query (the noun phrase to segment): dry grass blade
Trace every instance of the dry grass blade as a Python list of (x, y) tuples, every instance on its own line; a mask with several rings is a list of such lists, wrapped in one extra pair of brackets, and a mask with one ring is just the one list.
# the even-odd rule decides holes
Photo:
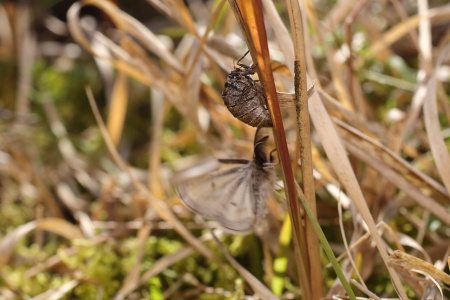
[[(127, 14), (122, 14), (123, 19), (127, 21), (125, 30), (129, 33), (136, 37), (148, 50), (152, 52), (166, 62), (175, 70), (182, 74), (184, 71), (176, 57), (172, 55), (172, 53), (160, 39), (158, 38), (142, 24)], [(109, 3), (108, 0), (104, 2)]]
[(66, 238), (70, 240), (73, 239), (83, 238), (83, 235), (79, 229), (75, 226), (64, 220), (60, 219), (52, 218), (44, 219), (27, 223), (18, 227), (12, 232), (2, 239), (0, 243), (0, 267), (5, 265), (8, 261), (14, 250), (17, 243), (30, 232), (37, 229), (44, 230), (61, 236)]
[[(418, 25), (419, 27), (419, 47), (421, 55), (419, 58), (420, 60), (420, 67), (421, 69), (417, 76), (418, 78), (418, 87), (415, 93), (406, 119), (404, 122), (400, 135), (402, 138), (397, 140), (397, 144), (393, 147), (395, 152), (399, 151), (401, 144), (407, 133), (413, 131), (419, 117), (420, 111), (426, 98), (427, 90), (426, 86), (431, 67), (431, 47), (432, 49), (430, 33), (431, 35), (429, 19), (425, 17), (429, 11), (427, 6), (426, 1), (419, 1), (419, 9), (420, 21)], [(405, 22), (405, 24), (409, 24)]]
[[(317, 36), (321, 44), (324, 48), (326, 55), (327, 65), (329, 66), (330, 70), (331, 79), (333, 83), (333, 86), (337, 93), (337, 97), (342, 104), (348, 109), (353, 111), (354, 109), (351, 104), (350, 100), (349, 92), (346, 88), (344, 83), (342, 67), (341, 65), (335, 63), (334, 58), (334, 53), (329, 44), (326, 42), (325, 33), (322, 26), (319, 25), (319, 21), (317, 18), (317, 14), (311, 1), (310, 0), (307, 6), (308, 12), (308, 17), (312, 24), (312, 28), (317, 31)], [(309, 71), (313, 73), (317, 76), (314, 79), (319, 79), (313, 63), (310, 63), (313, 61), (311, 52), (307, 52), (307, 59), (309, 63), (309, 68), (313, 70)], [(337, 6), (347, 5), (351, 5), (352, 1), (348, 1), (344, 3), (339, 3), (341, 4)], [(317, 83), (319, 86), (321, 81), (317, 80)], [(330, 30), (332, 28), (327, 28)]]
[(195, 36), (197, 36), (196, 29), (194, 23), (186, 6), (184, 2), (180, 0), (169, 0), (165, 2), (168, 7), (176, 17), (176, 18), (184, 27), (188, 29), (189, 32)]
[(140, 286), (141, 285), (147, 282), (150, 278), (155, 276), (163, 271), (176, 262), (181, 260), (186, 257), (194, 253), (194, 249), (190, 247), (184, 247), (184, 248), (180, 250), (175, 253), (166, 256), (157, 261), (153, 267), (142, 275), (139, 281)]
[[(357, 294), (362, 299), (439, 299), (448, 297), (449, 276), (441, 272), (450, 261), (450, 204), (449, 100), (450, 5), (445, 0), (389, 1), (154, 0), (140, 1), (80, 0), (65, 6), (61, 1), (10, 1), (0, 4), (0, 163), (0, 299), (200, 299), (355, 299)], [(177, 179), (207, 173), (221, 162), (243, 162), (253, 159), (258, 171), (233, 180), (227, 168), (209, 173), (221, 179), (195, 185), (198, 210), (192, 213), (177, 192)], [(255, 229), (242, 235), (224, 235), (216, 245), (208, 228), (218, 226), (230, 215)], [(270, 160), (254, 144), (255, 129), (239, 119), (276, 124), (267, 144)], [(250, 110), (243, 111), (227, 100), (229, 90), (246, 105), (255, 100)], [(204, 224), (199, 216), (205, 207), (219, 213)], [(270, 183), (261, 188), (257, 174), (270, 173)], [(269, 186), (280, 187), (279, 198), (260, 196), (270, 192)], [(239, 213), (229, 207), (243, 202), (249, 215)], [(238, 83), (249, 83), (256, 97), (238, 88)], [(245, 170), (229, 165), (232, 176)], [(84, 102), (86, 82), (92, 89)], [(348, 283), (358, 273), (358, 282)], [(248, 49), (251, 54), (238, 61)], [(333, 271), (325, 263), (329, 257)]]
[[(107, 61), (120, 70), (132, 77), (146, 84), (150, 85), (153, 83), (147, 78), (147, 74), (143, 71), (141, 69), (137, 62), (135, 62), (131, 56), (108, 39), (97, 32), (93, 34), (95, 38), (102, 42), (117, 58), (112, 58), (97, 50), (99, 49), (91, 45), (91, 41), (86, 37), (85, 31), (89, 31), (85, 24), (79, 19), (80, 12), (83, 6), (78, 3), (73, 4), (69, 10), (67, 16), (69, 29), (74, 39), (93, 55), (97, 58)], [(107, 2), (109, 8), (110, 2), (104, 1), (100, 3), (104, 3)], [(122, 21), (119, 25), (125, 26)], [(166, 53), (170, 51), (162, 51)]]
[(149, 203), (155, 210), (158, 215), (163, 219), (169, 222), (174, 228), (183, 238), (203, 255), (209, 259), (214, 259), (212, 253), (191, 234), (176, 217), (166, 204), (162, 201), (156, 198), (130, 173), (129, 169), (120, 157), (110, 139), (97, 107), (91, 91), (87, 88), (88, 99), (101, 132), (110, 152), (118, 166), (129, 175), (136, 189), (147, 197)]
[[(373, 43), (370, 48), (372, 55), (376, 55), (384, 50), (395, 42), (399, 40), (405, 35), (409, 33), (411, 29), (414, 29), (418, 27), (420, 23), (420, 19), (418, 15), (414, 15), (404, 22), (400, 23), (389, 30), (390, 31), (385, 32), (381, 38)], [(445, 23), (450, 15), (450, 5), (446, 5), (438, 8), (429, 9), (426, 14), (426, 18), (429, 18), (433, 24)], [(356, 65), (360, 65), (361, 61), (359, 59)]]
[(14, 45), (14, 38), (11, 24), (8, 19), (8, 15), (4, 4), (2, 3), (0, 6), (0, 35), (2, 39), (5, 51), (4, 54), (8, 56), (12, 54), (13, 53), (11, 53), (14, 48), (13, 43)]
[(412, 248), (416, 250), (421, 253), (424, 257), (426, 261), (431, 262), (431, 258), (427, 251), (424, 248), (419, 242), (412, 238), (404, 234), (398, 232), (394, 232), (394, 230), (386, 224), (384, 224), (384, 226), (389, 234), (389, 236), (393, 239), (398, 249), (404, 251), (404, 246), (407, 246)]
[(329, 31), (333, 30), (339, 24), (341, 24), (355, 6), (356, 5), (357, 5), (359, 1), (357, 0), (350, 0), (352, 1), (341, 2), (334, 6), (329, 11), (326, 16), (324, 20), (324, 24), (325, 24), (324, 28)]
[(35, 221), (19, 226), (15, 230), (5, 237), (4, 237), (0, 243), (0, 267), (3, 267), (7, 263), (11, 256), (18, 241), (30, 232), (35, 229), (37, 224)]
[(72, 290), (79, 284), (79, 280), (74, 279), (61, 285), (60, 287), (49, 290), (37, 296), (30, 299), (31, 300), (57, 300), (62, 298), (63, 297)]
[(378, 300), (383, 300), (380, 298), (376, 295), (368, 290), (367, 287), (364, 286), (357, 282), (358, 281), (352, 280), (352, 284), (354, 285), (361, 291), (365, 294), (371, 298), (369, 299)]
[(387, 267), (391, 277), (398, 292), (403, 299), (408, 299), (402, 286), (398, 275), (387, 263), (388, 258), (386, 249), (379, 234), (376, 229), (376, 225), (364, 199), (364, 197), (359, 186), (354, 173), (349, 162), (344, 149), (335, 129), (325, 110), (321, 101), (315, 93), (310, 102), (310, 108), (311, 118), (326, 152), (329, 157), (333, 157), (330, 161), (343, 187), (345, 187), (350, 197), (354, 203), (366, 224), (376, 244), (381, 256)]
[(144, 50), (140, 46), (132, 42), (126, 44), (128, 52), (141, 64), (140, 67), (144, 69), (145, 74), (151, 81), (150, 86), (155, 88), (162, 92), (165, 97), (178, 109), (183, 116), (194, 124), (200, 132), (202, 130), (199, 126), (197, 106), (190, 103), (190, 105), (186, 105), (183, 101), (194, 101), (184, 96), (187, 92), (186, 90), (189, 86), (183, 80), (183, 84), (170, 81), (170, 79), (160, 75), (164, 71), (158, 67), (156, 63), (152, 62), (148, 57)]
[(138, 235), (139, 245), (138, 252), (136, 256), (136, 259), (133, 266), (130, 271), (127, 275), (122, 285), (115, 296), (114, 300), (124, 299), (125, 296), (132, 291), (138, 286), (139, 275), (142, 263), (144, 257), (145, 247), (145, 243), (151, 232), (151, 229), (147, 226), (145, 226), (139, 230)]
[(87, 0), (82, 2), (84, 7), (92, 5), (97, 7), (110, 16), (115, 23), (119, 30), (122, 30), (136, 37), (147, 49), (168, 63), (171, 67), (180, 72), (183, 72), (178, 61), (161, 41), (149, 30), (141, 23), (136, 20), (136, 19), (125, 13), (109, 1), (103, 0)]
[(128, 78), (123, 72), (119, 71), (116, 76), (112, 93), (110, 101), (110, 109), (108, 114), (107, 125), (108, 131), (115, 146), (117, 147), (120, 142), (123, 130), (124, 123), (128, 105)]
[(29, 153), (25, 153), (20, 150), (20, 143), (16, 144), (12, 144), (6, 135), (0, 135), (0, 141), (5, 150), (12, 154), (11, 157), (10, 168), (12, 168), (13, 172), (18, 172), (17, 176), (18, 182), (21, 182), (20, 173), (25, 173), (32, 178), (30, 179), (38, 190), (40, 195), (54, 216), (58, 217), (62, 217), (62, 212), (60, 207), (55, 202), (55, 200), (44, 183), (42, 174), (39, 172), (37, 167), (31, 157), (29, 157)]
[(358, 144), (358, 147), (381, 160), (391, 168), (404, 175), (414, 178), (424, 187), (432, 189), (446, 198), (449, 199), (450, 196), (445, 188), (439, 183), (419, 170), (415, 168), (408, 163), (397, 154), (385, 146), (374, 140), (373, 139), (347, 124), (336, 119), (336, 124), (339, 126), (341, 134), (344, 137), (354, 144)]
[(447, 46), (441, 54), (437, 62), (433, 73), (427, 83), (427, 96), (424, 103), (424, 119), (432, 154), (437, 168), (444, 184), (448, 191), (450, 191), (450, 169), (446, 166), (450, 166), (450, 156), (449, 151), (442, 137), (439, 120), (437, 105), (437, 73), (440, 69), (441, 65), (450, 52), (450, 46)]
[(281, 17), (277, 11), (273, 1), (267, 0), (262, 0), (267, 13), (268, 20), (276, 33), (275, 35), (278, 43), (283, 53), (286, 64), (290, 71), (291, 75), (294, 75), (294, 62), (295, 60), (294, 45), (288, 30), (284, 24)]
[(16, 111), (20, 116), (27, 117), (30, 111), (30, 100), (28, 96), (30, 92), (31, 86), (31, 67), (36, 54), (36, 42), (35, 37), (29, 29), (31, 14), (30, 7), (24, 4), (23, 9), (19, 10), (19, 15), (15, 25), (18, 36), (20, 36), (17, 47), (20, 57), (19, 62), (20, 64), (18, 77), (19, 81), (17, 85), (17, 96)]
[(251, 39), (249, 31), (247, 22), (244, 18), (242, 10), (242, 8), (239, 4), (239, 1), (235, 0), (228, 0), (228, 2), (233, 12), (237, 22), (240, 27), (243, 37), (249, 50), (250, 54), (253, 60), (256, 56), (256, 51), (255, 46)]
[(36, 229), (44, 230), (58, 235), (70, 240), (78, 239), (82, 239), (84, 236), (78, 227), (65, 220), (57, 218), (45, 218), (47, 219), (36, 220)]
[[(186, 68), (187, 70), (186, 74), (191, 74), (192, 69), (196, 64), (200, 64), (202, 61), (199, 57), (200, 53), (205, 50), (204, 49), (205, 43), (206, 43), (211, 31), (216, 23), (220, 13), (224, 6), (225, 2), (225, 0), (221, 0), (220, 2), (215, 8), (209, 21), (208, 20), (208, 25), (202, 37), (201, 38), (197, 49), (191, 60), (191, 65)], [(212, 63), (213, 61), (214, 60), (209, 57)]]
[[(340, 121), (335, 122), (340, 126), (342, 135), (345, 139), (345, 143), (350, 151), (370, 165), (379, 172), (392, 180), (398, 187), (402, 186), (404, 189), (407, 185), (405, 192), (412, 195), (414, 199), (420, 199), (419, 202), (427, 208), (438, 214), (443, 221), (448, 218), (444, 208), (434, 199), (428, 197), (418, 190), (419, 188), (424, 189), (432, 189), (443, 197), (437, 198), (447, 200), (439, 202), (445, 202), (449, 200), (449, 195), (444, 187), (434, 180), (420, 171), (413, 167), (389, 149), (382, 145), (348, 125)], [(401, 175), (414, 179), (415, 186), (403, 179)], [(393, 180), (394, 177), (399, 180)], [(414, 189), (413, 193), (410, 188)], [(426, 197), (426, 202), (423, 197)]]
[[(62, 263), (61, 257), (57, 255), (54, 255), (49, 258), (45, 261), (39, 264), (34, 266), (26, 271), (24, 275), (25, 275), (25, 278), (31, 278), (48, 271), (49, 270), (51, 270)], [(65, 249), (64, 250), (64, 254), (68, 256), (70, 256), (74, 255), (78, 253), (78, 249), (74, 247), (71, 248)]]
[(59, 150), (61, 154), (64, 158), (67, 163), (75, 170), (82, 172), (85, 167), (84, 161), (80, 159), (76, 149), (68, 137), (67, 131), (59, 116), (53, 100), (46, 97), (42, 103), (44, 111), (48, 120), (48, 122), (53, 133), (58, 139), (58, 144)]
[(279, 299), (263, 284), (252, 274), (238, 263), (229, 253), (224, 247), (212, 230), (211, 229), (211, 233), (213, 237), (220, 249), (227, 259), (240, 274), (248, 283), (252, 288), (256, 294), (262, 299), (273, 300)]
[[(345, 252), (350, 263), (356, 276), (361, 283), (357, 282), (362, 286), (367, 289), (367, 287), (365, 284), (352, 256), (351, 251), (349, 247), (345, 233), (344, 226), (342, 218), (342, 209), (341, 200), (339, 199), (338, 207), (339, 219), (339, 224), (341, 231), (343, 242), (344, 242)], [(339, 260), (339, 258), (336, 259)]]
[[(359, 239), (355, 241), (348, 247), (349, 251), (353, 251), (359, 247), (363, 242), (367, 241), (370, 237), (370, 233), (368, 232), (366, 232), (366, 233), (359, 237)], [(348, 252), (346, 251), (336, 258), (337, 261), (340, 261), (348, 255)], [(387, 226), (383, 223), (379, 223), (378, 225), (377, 223), (377, 228), (380, 228), (382, 225)], [(327, 268), (331, 267), (331, 264), (330, 263), (324, 266)]]
[(428, 274), (430, 276), (435, 279), (443, 282), (450, 285), (450, 275), (449, 275), (438, 269), (431, 264), (424, 261), (399, 250), (395, 250), (389, 257), (389, 262), (397, 266), (399, 266), (405, 269), (410, 270), (416, 269)]
[(357, 299), (347, 280), (343, 272), (341, 267), (340, 267), (330, 246), (319, 223), (317, 221), (315, 214), (312, 210), (298, 183), (296, 183), (297, 191), (300, 201), (302, 204), (306, 214), (310, 220), (312, 226), (317, 236), (321, 243), (322, 247), (336, 274), (339, 279), (340, 283), (348, 294), (350, 299), (355, 300)]
[[(151, 269), (150, 269), (141, 275), (138, 274), (142, 262), (141, 260), (137, 260), (133, 269), (129, 274), (128, 279), (124, 283), (113, 299), (118, 300), (125, 299), (125, 297), (139, 287), (143, 285), (149, 281), (149, 279), (156, 276), (168, 268), (172, 265), (181, 260), (194, 253), (194, 249), (191, 247), (185, 247), (180, 250), (172, 254), (164, 256), (154, 263)], [(145, 235), (141, 235), (141, 239), (145, 237)], [(143, 242), (146, 240), (142, 240)]]
[[(193, 53), (187, 57), (188, 61), (192, 61), (190, 72), (187, 74), (185, 83), (186, 97), (189, 102), (189, 106), (194, 107), (198, 107), (200, 102), (200, 93), (201, 85), (200, 76), (203, 70), (202, 64), (203, 60), (202, 59), (202, 55), (195, 57)], [(199, 123), (195, 125), (204, 130), (207, 129), (207, 122), (200, 123), (201, 117), (200, 119), (198, 112), (195, 116), (195, 121)], [(202, 49), (198, 48), (198, 52)]]
[(154, 176), (149, 176), (148, 181), (148, 185), (150, 190), (156, 197), (160, 198), (164, 197), (164, 192), (162, 188), (162, 182), (160, 176), (156, 176), (156, 174), (161, 174), (161, 140), (163, 128), (164, 119), (167, 115), (167, 112), (169, 107), (169, 103), (165, 101), (163, 95), (155, 89), (151, 89), (152, 100), (151, 104), (152, 118), (152, 138), (149, 151), (149, 164), (148, 171)]
[(416, 187), (403, 178), (402, 176), (393, 170), (381, 160), (376, 158), (350, 142), (346, 142), (347, 149), (354, 155), (371, 166), (391, 182), (402, 190), (413, 199), (426, 209), (434, 214), (442, 221), (447, 224), (450, 224), (450, 213), (445, 209), (431, 197), (425, 195)]

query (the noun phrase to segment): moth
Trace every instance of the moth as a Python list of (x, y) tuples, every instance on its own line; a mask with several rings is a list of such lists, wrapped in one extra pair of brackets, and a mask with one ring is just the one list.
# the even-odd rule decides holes
[(224, 103), (233, 116), (245, 123), (251, 126), (259, 128), (262, 127), (271, 127), (273, 126), (271, 117), (267, 107), (267, 102), (265, 93), (263, 87), (251, 77), (256, 71), (256, 65), (249, 66), (239, 63), (245, 56), (245, 54), (236, 64), (240, 67), (235, 67), (233, 71), (228, 75), (222, 95)]
[[(248, 66), (239, 62), (247, 55), (248, 51), (237, 63), (237, 67), (228, 75), (222, 94), (224, 103), (232, 115), (241, 121), (251, 126), (259, 128), (264, 127), (274, 127), (267, 104), (267, 99), (263, 87), (255, 80), (250, 76), (256, 73), (257, 65)], [(279, 102), (281, 107), (295, 107), (295, 94), (277, 92)], [(314, 93), (314, 85), (307, 90), (308, 98)]]
[(272, 192), (275, 179), (275, 171), (272, 157), (265, 152), (265, 145), (269, 136), (257, 138), (259, 129), (255, 138), (253, 160), (239, 159), (219, 159), (221, 166), (217, 171), (182, 181), (176, 187), (181, 200), (189, 209), (204, 217), (216, 220), (220, 225), (233, 233), (240, 234), (246, 234), (261, 226), (265, 219), (267, 208), (267, 200)]

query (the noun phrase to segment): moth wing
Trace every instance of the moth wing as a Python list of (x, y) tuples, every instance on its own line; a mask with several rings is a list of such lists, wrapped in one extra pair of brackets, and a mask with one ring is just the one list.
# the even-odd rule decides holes
[(178, 185), (177, 189), (181, 199), (186, 206), (206, 218), (210, 218), (214, 219), (222, 226), (232, 231), (239, 233), (248, 232), (252, 230), (255, 217), (253, 193), (252, 188), (252, 161), (247, 164), (232, 168), (185, 180)]

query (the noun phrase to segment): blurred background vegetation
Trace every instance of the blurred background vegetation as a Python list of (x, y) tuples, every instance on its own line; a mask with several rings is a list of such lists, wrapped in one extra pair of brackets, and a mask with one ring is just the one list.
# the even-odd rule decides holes
[[(223, 105), (220, 95), (227, 75), (233, 68), (235, 60), (248, 50), (227, 1), (188, 0), (146, 1), (48, 1), (0, 1), (0, 279), (0, 299), (248, 299), (256, 293), (239, 271), (232, 265), (195, 216), (180, 204), (171, 179), (180, 170), (206, 157), (251, 159), (254, 129), (233, 118)], [(315, 73), (316, 90), (324, 99), (327, 110), (346, 141), (353, 169), (375, 221), (382, 226), (387, 247), (405, 250), (447, 272), (446, 260), (450, 250), (450, 197), (448, 191), (450, 179), (437, 166), (448, 157), (450, 142), (450, 70), (448, 60), (438, 63), (438, 57), (445, 54), (450, 40), (450, 8), (447, 1), (411, 1), (407, 0), (341, 1), (316, 0), (307, 2), (309, 49)], [(360, 278), (353, 272), (348, 257), (340, 258), (347, 275), (366, 283), (365, 289), (381, 297), (396, 297), (390, 277), (370, 240), (362, 240), (365, 231), (358, 218), (358, 211), (348, 202), (338, 178), (317, 136), (313, 132), (318, 219), (336, 255), (346, 254), (340, 223), (350, 244), (358, 243), (352, 253)], [(228, 252), (279, 298), (300, 299), (300, 286), (292, 259), (294, 255), (285, 223), (286, 207), (282, 200), (271, 199), (269, 205), (270, 233), (269, 237), (222, 235), (221, 240)], [(439, 137), (445, 145), (443, 157), (437, 160), (421, 110), (431, 90), (418, 91), (430, 82), (435, 84)], [(292, 92), (292, 75), (273, 22), (267, 23), (272, 58), (277, 68), (276, 80), (279, 91)], [(419, 299), (433, 293), (441, 297), (432, 284), (403, 266), (405, 288), (409, 297)], [(339, 282), (324, 255), (321, 266), (325, 295), (343, 295)], [(290, 24), (285, 1), (263, 1), (266, 11), (275, 11), (288, 29)], [(87, 96), (91, 91), (109, 133), (111, 144), (106, 143)], [(290, 149), (295, 149), (295, 115), (284, 110), (286, 132)], [(428, 44), (416, 29), (424, 24), (417, 17), (420, 6), (430, 16)], [(358, 129), (361, 135), (353, 137), (342, 123)], [(376, 157), (370, 160), (349, 149), (358, 149)], [(339, 200), (343, 203), (343, 214), (338, 213)], [(112, 152), (116, 147), (122, 162)], [(287, 235), (287, 246), (279, 243)]]

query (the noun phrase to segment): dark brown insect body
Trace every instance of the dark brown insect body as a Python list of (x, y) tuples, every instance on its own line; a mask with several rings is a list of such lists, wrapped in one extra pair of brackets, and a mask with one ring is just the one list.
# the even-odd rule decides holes
[(234, 117), (251, 126), (259, 128), (262, 127), (271, 127), (273, 126), (270, 114), (267, 107), (266, 97), (262, 86), (250, 76), (256, 72), (256, 66), (249, 66), (242, 64), (238, 64), (239, 68), (235, 68), (228, 76), (222, 95), (225, 104)]

